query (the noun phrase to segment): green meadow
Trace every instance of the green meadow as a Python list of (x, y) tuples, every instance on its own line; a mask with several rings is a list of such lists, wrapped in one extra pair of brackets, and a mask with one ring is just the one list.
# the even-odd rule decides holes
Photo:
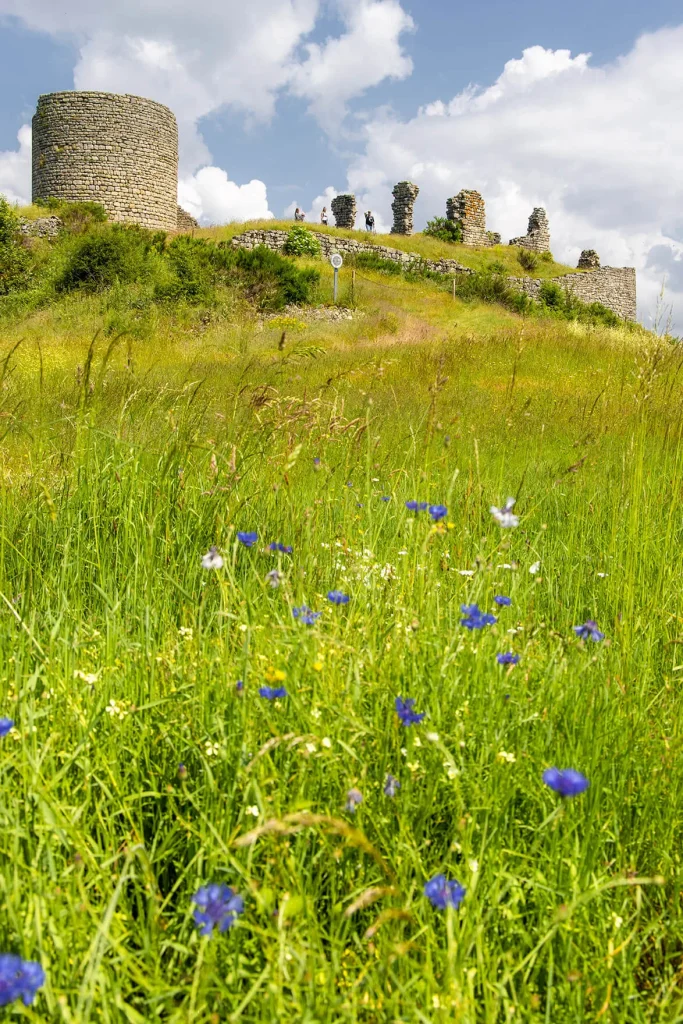
[[(315, 319), (308, 310), (330, 310), (332, 271), (321, 264), (314, 306), (266, 311), (221, 284), (215, 298), (151, 303), (145, 284), (121, 283), (13, 304), (0, 319), (0, 713), (15, 723), (0, 743), (1, 949), (41, 963), (47, 977), (32, 1006), (12, 1003), (7, 1018), (38, 1022), (127, 1024), (297, 1021), (309, 1024), (664, 1022), (683, 1021), (683, 606), (682, 352), (672, 340), (637, 328), (593, 326), (454, 298), (442, 286), (369, 271), (341, 270), (341, 301), (349, 319)], [(193, 917), (197, 890), (212, 883), (228, 886), (244, 900), (231, 928), (203, 936)], [(576, 769), (590, 782), (586, 792), (564, 799), (542, 781), (550, 767)], [(459, 906), (433, 907), (423, 886), (440, 873), (467, 890)], [(489, 510), (514, 495), (518, 527), (502, 528)], [(461, 605), (475, 605), (498, 621), (468, 630)], [(411, 698), (422, 721), (402, 725), (395, 698)], [(412, 500), (448, 507), (443, 519), (405, 508)], [(580, 639), (573, 627), (595, 621), (605, 640)], [(309, 625), (292, 611), (304, 607), (321, 614)], [(36, 259), (49, 277), (52, 256), (38, 248)], [(287, 690), (278, 700), (259, 695), (263, 686)], [(500, 665), (496, 655), (518, 654), (519, 664)], [(330, 590), (348, 594), (348, 604), (332, 604)], [(201, 565), (213, 546), (220, 568)], [(257, 533), (249, 547), (237, 534)]]

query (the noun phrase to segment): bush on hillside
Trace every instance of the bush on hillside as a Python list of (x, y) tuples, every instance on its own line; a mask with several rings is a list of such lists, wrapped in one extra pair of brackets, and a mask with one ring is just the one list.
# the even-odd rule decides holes
[(12, 291), (24, 287), (27, 282), (31, 263), (30, 253), (23, 243), (19, 230), (19, 220), (5, 198), (0, 195), (0, 295), (7, 295)]
[(369, 270), (373, 270), (395, 275), (400, 275), (403, 269), (402, 264), (370, 252), (364, 253), (362, 252), (355, 255), (353, 259), (353, 264), (357, 267)]
[(105, 208), (100, 204), (92, 201), (76, 202), (70, 202), (50, 197), (46, 199), (36, 199), (33, 204), (40, 207), (59, 217), (65, 230), (73, 234), (80, 234), (89, 230), (93, 225), (107, 222), (107, 216)]
[(310, 257), (315, 258), (321, 256), (321, 248), (318, 239), (307, 229), (299, 225), (291, 228), (287, 236), (283, 250), (286, 255), (302, 257)]
[(319, 272), (313, 268), (299, 269), (288, 259), (262, 246), (250, 250), (236, 249), (235, 276), (241, 285), (246, 298), (262, 309), (279, 309), (290, 304), (307, 304), (312, 302), (320, 277)]
[(532, 272), (538, 267), (538, 256), (530, 250), (524, 248), (520, 248), (517, 254), (518, 261), (525, 271)]
[(55, 283), (56, 291), (72, 291), (76, 289), (99, 291), (110, 287), (117, 283), (130, 283), (142, 280), (147, 274), (147, 258), (150, 252), (161, 244), (161, 237), (146, 230), (132, 226), (112, 225), (79, 235), (72, 241), (63, 267)]
[(428, 221), (423, 233), (429, 236), (445, 242), (458, 243), (462, 242), (462, 229), (459, 223), (443, 217), (436, 217)]

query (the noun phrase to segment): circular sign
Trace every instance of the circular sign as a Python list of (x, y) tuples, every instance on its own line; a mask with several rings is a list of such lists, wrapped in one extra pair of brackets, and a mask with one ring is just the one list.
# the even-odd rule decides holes
[(330, 258), (330, 262), (332, 266), (335, 270), (339, 270), (343, 266), (343, 261), (342, 256), (338, 253), (333, 253)]

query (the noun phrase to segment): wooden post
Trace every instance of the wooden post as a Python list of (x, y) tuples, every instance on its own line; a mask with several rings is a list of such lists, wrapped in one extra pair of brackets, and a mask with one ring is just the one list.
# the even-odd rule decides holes
[(355, 303), (355, 283), (356, 273), (355, 268), (352, 270), (351, 293), (351, 306), (353, 307)]
[(456, 279), (455, 277), (453, 278), (452, 295), (452, 296), (455, 301), (456, 295)]

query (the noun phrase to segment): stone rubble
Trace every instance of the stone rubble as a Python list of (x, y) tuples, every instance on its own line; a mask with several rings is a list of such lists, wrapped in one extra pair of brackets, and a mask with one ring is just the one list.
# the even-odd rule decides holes
[(20, 221), (19, 228), (20, 233), (26, 236), (37, 237), (57, 237), (62, 226), (62, 222), (60, 218), (54, 215), (30, 221)]
[(592, 270), (600, 268), (600, 258), (598, 253), (595, 250), (590, 249), (582, 251), (578, 261), (577, 268), (582, 269), (590, 269)]

